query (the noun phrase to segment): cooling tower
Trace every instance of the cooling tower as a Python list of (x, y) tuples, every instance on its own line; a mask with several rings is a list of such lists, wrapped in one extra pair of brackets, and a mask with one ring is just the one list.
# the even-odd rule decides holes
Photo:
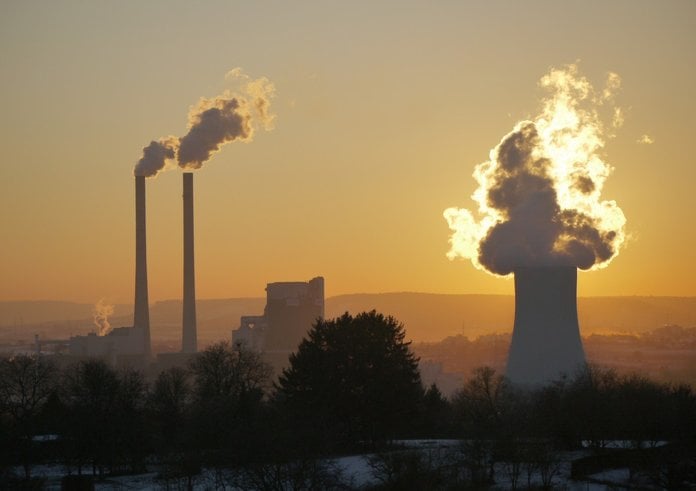
[(145, 176), (135, 176), (136, 244), (135, 285), (134, 318), (133, 324), (135, 328), (143, 329), (143, 351), (145, 355), (149, 357), (151, 353), (150, 342), (149, 304), (148, 297), (147, 265), (146, 244), (146, 207)]
[(507, 377), (514, 383), (529, 385), (541, 385), (559, 378), (562, 374), (572, 375), (586, 363), (579, 331), (576, 296), (577, 284), (577, 269), (573, 267), (530, 267), (515, 269), (515, 314), (514, 327), (507, 367)]
[(195, 353), (197, 349), (197, 337), (195, 291), (194, 248), (194, 225), (193, 202), (193, 173), (183, 173), (183, 255), (183, 307), (182, 330), (182, 353)]

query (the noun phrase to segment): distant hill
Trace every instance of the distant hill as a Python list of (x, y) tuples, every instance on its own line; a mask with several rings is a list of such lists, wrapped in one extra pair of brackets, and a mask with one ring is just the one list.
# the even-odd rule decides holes
[[(386, 293), (382, 294), (353, 294), (327, 298), (326, 315), (332, 317), (347, 311), (354, 312), (373, 309), (394, 316), (406, 326), (409, 337), (415, 341), (436, 341), (451, 335), (463, 334), (471, 338), (493, 332), (508, 332), (512, 330), (514, 319), (514, 297), (503, 295), (457, 295), (414, 293)], [(582, 297), (578, 299), (578, 314), (582, 334), (618, 332), (643, 332), (667, 324), (676, 324), (684, 326), (696, 326), (696, 297), (633, 297)]]
[(328, 317), (335, 317), (347, 311), (353, 313), (374, 309), (386, 315), (392, 315), (406, 326), (408, 337), (415, 341), (436, 341), (451, 335), (462, 334), (470, 337), (489, 332), (511, 331), (514, 306), (514, 297), (499, 295), (457, 295), (414, 293), (384, 293), (382, 294), (359, 294), (341, 295), (327, 299), (325, 311)]
[[(493, 332), (506, 332), (511, 331), (514, 317), (514, 297), (499, 295), (458, 295), (415, 293), (385, 293), (381, 294), (353, 294), (330, 297), (326, 301), (326, 317), (335, 317), (347, 311), (353, 313), (374, 309), (387, 315), (391, 315), (405, 324), (409, 338), (415, 341), (436, 341), (451, 335), (463, 334), (471, 338)], [(677, 324), (685, 327), (696, 326), (696, 297), (584, 297), (577, 299), (582, 334), (620, 332), (643, 332), (667, 324)], [(33, 301), (29, 302), (0, 302), (0, 339), (31, 339), (36, 332), (46, 338), (60, 338), (93, 330), (92, 315), (93, 305), (53, 301)], [(265, 302), (265, 298), (199, 299), (197, 306), (199, 335), (203, 344), (219, 339), (229, 339), (231, 330), (238, 327), (240, 315), (262, 315)], [(180, 338), (181, 304), (179, 300), (155, 302), (150, 310), (153, 339), (176, 339)], [(116, 305), (114, 315), (110, 319), (112, 326), (125, 326), (132, 324), (132, 305)]]

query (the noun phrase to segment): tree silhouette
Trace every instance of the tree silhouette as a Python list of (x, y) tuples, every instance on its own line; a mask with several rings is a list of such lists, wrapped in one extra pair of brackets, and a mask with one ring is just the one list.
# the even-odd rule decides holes
[(290, 366), (284, 370), (278, 381), (278, 399), (292, 419), (292, 423), (309, 443), (326, 451), (353, 446), (363, 441), (373, 447), (405, 431), (415, 414), (423, 395), (417, 360), (405, 338), (404, 326), (394, 319), (372, 311), (352, 316), (347, 313), (333, 320), (318, 320), (301, 343), (297, 352), (290, 356)]
[(171, 453), (175, 454), (183, 450), (190, 424), (189, 415), (192, 394), (188, 374), (183, 368), (174, 367), (159, 373), (149, 393), (148, 402), (148, 411), (151, 421), (149, 425), (153, 435), (156, 450), (161, 456)]
[[(261, 355), (242, 346), (232, 346), (230, 342), (223, 341), (212, 345), (192, 359), (190, 367), (193, 379), (193, 421), (197, 434), (196, 438), (208, 461), (223, 464), (235, 463), (250, 457), (254, 452), (253, 443), (259, 415), (262, 411), (262, 401), (266, 387), (270, 387), (271, 367), (261, 359)], [(245, 442), (245, 446), (240, 446), (240, 442)]]
[(422, 438), (446, 438), (451, 437), (453, 430), (453, 422), (452, 405), (442, 393), (434, 382), (424, 393), (421, 410), (421, 421), (416, 436)]
[(149, 446), (145, 438), (148, 435), (144, 427), (144, 410), (146, 385), (140, 372), (128, 370), (119, 373), (102, 360), (93, 359), (76, 364), (67, 370), (63, 397), (66, 408), (64, 435), (67, 441), (67, 459), (76, 465), (80, 474), (83, 464), (91, 464), (93, 473), (113, 472), (118, 467), (127, 466), (132, 469), (141, 466)]
[(467, 436), (490, 436), (499, 430), (510, 407), (510, 389), (507, 381), (503, 375), (499, 374), (491, 367), (485, 366), (474, 369), (472, 376), (466, 383), (463, 388), (453, 396), (453, 405), (465, 426), (464, 431)]
[(31, 462), (33, 458), (33, 448), (32, 439), (37, 429), (38, 419), (43, 406), (54, 391), (58, 380), (56, 368), (52, 362), (44, 358), (24, 355), (18, 355), (7, 359), (0, 359), (0, 417), (6, 414), (8, 418), (7, 441), (7, 449), (13, 449), (15, 456), (23, 465), (26, 479), (31, 478)]

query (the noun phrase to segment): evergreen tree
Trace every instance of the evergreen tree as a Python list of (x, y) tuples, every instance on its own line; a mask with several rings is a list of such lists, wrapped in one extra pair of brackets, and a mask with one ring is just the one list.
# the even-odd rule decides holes
[(410, 349), (410, 342), (406, 342), (404, 327), (393, 318), (372, 311), (352, 316), (347, 313), (333, 320), (318, 320), (301, 343), (297, 352), (291, 355), (289, 367), (283, 371), (278, 383), (278, 399), (291, 419), (290, 424), (299, 431), (305, 441), (316, 450), (335, 450), (365, 443), (373, 447), (385, 441), (405, 434), (418, 410), (423, 394), (417, 359)]

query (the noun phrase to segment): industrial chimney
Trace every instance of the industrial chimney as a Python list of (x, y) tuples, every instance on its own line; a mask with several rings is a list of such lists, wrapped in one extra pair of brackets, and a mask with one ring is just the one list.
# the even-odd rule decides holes
[(195, 353), (197, 349), (196, 309), (195, 290), (194, 249), (194, 225), (193, 202), (193, 173), (183, 173), (183, 285), (182, 351), (186, 353)]
[(577, 282), (577, 269), (572, 266), (552, 267), (523, 267), (515, 269), (515, 314), (513, 334), (507, 365), (507, 377), (514, 383), (529, 385), (541, 385), (558, 378), (563, 374), (572, 375), (586, 363), (579, 331), (576, 296)]
[(148, 358), (151, 353), (151, 349), (147, 271), (146, 248), (146, 209), (145, 176), (141, 175), (135, 175), (135, 200), (136, 222), (136, 249), (135, 282), (134, 320), (133, 322), (134, 328), (143, 329), (143, 352)]

